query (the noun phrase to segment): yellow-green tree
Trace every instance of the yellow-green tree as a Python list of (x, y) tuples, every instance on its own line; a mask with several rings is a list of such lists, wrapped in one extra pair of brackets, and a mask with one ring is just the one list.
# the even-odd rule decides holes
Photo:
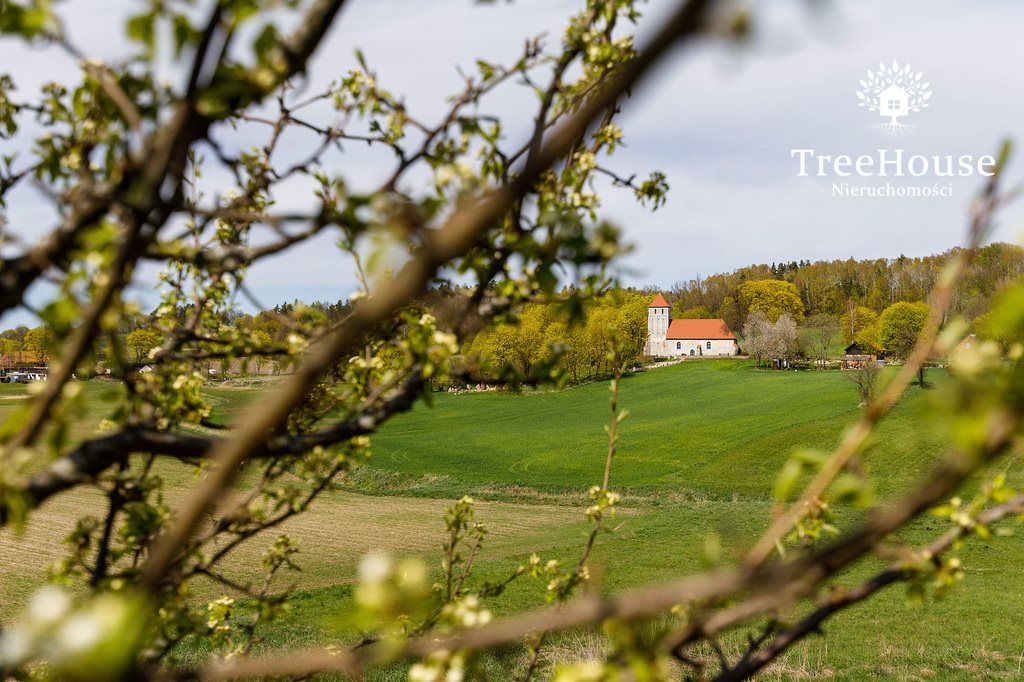
[(768, 321), (775, 322), (784, 314), (788, 314), (796, 322), (802, 321), (804, 317), (804, 307), (796, 287), (793, 283), (780, 280), (754, 280), (744, 284), (740, 289), (740, 303), (748, 313), (758, 311), (762, 312)]
[(544, 359), (552, 358), (556, 354), (560, 355), (559, 363), (568, 374), (571, 381), (579, 381), (582, 366), (580, 349), (574, 345), (573, 334), (575, 330), (570, 328), (564, 320), (554, 319), (545, 327), (543, 343)]
[(872, 310), (864, 306), (856, 305), (858, 306), (851, 306), (847, 312), (843, 315), (840, 322), (840, 326), (844, 341), (848, 343), (857, 340), (857, 336), (864, 330), (876, 324), (878, 320), (878, 315)]
[(8, 367), (14, 365), (20, 359), (21, 345), (17, 340), (13, 339), (0, 338), (0, 355), (3, 365)]
[(509, 369), (515, 367), (520, 357), (519, 351), (520, 343), (518, 329), (510, 324), (501, 324), (488, 331), (483, 332), (476, 337), (471, 347), (471, 352), (479, 357), (483, 368), (489, 376), (495, 377), (503, 374)]
[(519, 318), (517, 329), (517, 351), (519, 366), (525, 376), (529, 376), (534, 365), (546, 357), (548, 352), (545, 343), (545, 331), (551, 321), (551, 312), (548, 306), (542, 304), (532, 303), (526, 305)]
[[(251, 336), (257, 351), (270, 347), (272, 343), (272, 339), (268, 333), (261, 329), (255, 329), (251, 332)], [(260, 352), (256, 352), (251, 356), (250, 361), (254, 373), (259, 374), (266, 363), (266, 357)]]
[(617, 307), (617, 314), (615, 322), (616, 337), (619, 345), (619, 352), (625, 358), (635, 358), (642, 354), (646, 343), (648, 330), (647, 325), (647, 318), (649, 297), (646, 293), (636, 292), (626, 292), (617, 299), (613, 298), (610, 304)]
[(597, 372), (604, 372), (608, 364), (608, 353), (611, 346), (615, 331), (615, 326), (618, 316), (618, 310), (610, 305), (599, 305), (588, 311), (585, 332), (584, 346), (589, 366)]
[(140, 328), (133, 331), (127, 335), (125, 343), (128, 348), (132, 353), (136, 364), (140, 364), (148, 357), (151, 350), (158, 347), (161, 341), (160, 334), (154, 330), (146, 328)]
[(26, 333), (22, 349), (33, 356), (33, 360), (45, 363), (49, 361), (52, 346), (54, 339), (53, 331), (49, 327), (44, 325), (31, 329)]
[(710, 310), (706, 306), (702, 305), (686, 308), (675, 304), (672, 309), (673, 313), (673, 319), (708, 319), (713, 317)]
[(878, 352), (883, 351), (883, 346), (880, 336), (880, 326), (877, 320), (875, 322), (859, 330), (853, 340), (864, 349), (869, 349)]
[(919, 335), (926, 323), (930, 312), (930, 306), (922, 302), (899, 302), (890, 306), (883, 311), (879, 319), (879, 341), (881, 345), (888, 353), (901, 360), (906, 359), (916, 343)]

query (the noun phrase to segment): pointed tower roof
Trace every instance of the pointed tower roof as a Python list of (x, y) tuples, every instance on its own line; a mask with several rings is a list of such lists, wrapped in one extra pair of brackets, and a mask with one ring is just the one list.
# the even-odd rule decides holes
[(665, 299), (660, 293), (652, 300), (648, 307), (670, 307), (669, 303)]

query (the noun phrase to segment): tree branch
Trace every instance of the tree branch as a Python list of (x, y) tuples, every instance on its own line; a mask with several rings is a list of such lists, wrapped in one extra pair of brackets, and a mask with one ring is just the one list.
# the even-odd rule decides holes
[(144, 582), (147, 589), (154, 590), (162, 583), (165, 574), (220, 493), (230, 485), (239, 464), (255, 450), (268, 433), (275, 431), (301, 402), (306, 392), (331, 365), (357, 344), (363, 336), (424, 290), (439, 268), (465, 253), (474, 245), (478, 236), (500, 219), (505, 210), (528, 192), (539, 175), (563, 155), (596, 118), (622, 94), (634, 86), (668, 49), (682, 38), (696, 35), (703, 24), (711, 0), (692, 0), (681, 4), (674, 15), (664, 24), (646, 49), (580, 108), (538, 153), (535, 165), (527, 168), (509, 185), (457, 210), (442, 229), (425, 232), (423, 248), (402, 269), (390, 285), (358, 304), (350, 322), (313, 348), (293, 379), (253, 413), (235, 437), (220, 444), (210, 455), (214, 463), (209, 473), (171, 527), (156, 543), (145, 570)]
[[(906, 561), (900, 561), (892, 564), (866, 581), (850, 589), (839, 590), (829, 595), (824, 603), (793, 625), (776, 632), (775, 636), (767, 647), (759, 650), (752, 648), (737, 665), (727, 669), (713, 679), (717, 682), (734, 682), (750, 678), (806, 636), (821, 632), (821, 625), (834, 614), (867, 599), (880, 590), (890, 585), (907, 580), (913, 573), (907, 570)], [(1019, 495), (1004, 503), (983, 512), (975, 522), (985, 525), (994, 523), (1007, 516), (1024, 512), (1024, 495)], [(933, 560), (949, 549), (955, 541), (970, 532), (966, 527), (958, 526), (953, 528), (926, 548), (919, 551), (918, 555)]]
[[(159, 431), (140, 427), (126, 429), (110, 435), (92, 439), (81, 444), (70, 453), (58, 459), (31, 477), (21, 488), (30, 506), (38, 506), (54, 495), (79, 485), (93, 481), (103, 472), (132, 453), (168, 456), (186, 460), (207, 460), (213, 451), (230, 438), (198, 436), (183, 433)], [(410, 409), (423, 389), (424, 381), (417, 370), (404, 383), (381, 401), (356, 415), (320, 430), (302, 434), (284, 434), (265, 440), (249, 456), (254, 459), (274, 458), (286, 455), (300, 455), (318, 446), (325, 447), (346, 441), (357, 436), (369, 434), (392, 416)], [(0, 526), (9, 522), (9, 511), (5, 505), (0, 505)]]
[(768, 567), (727, 568), (661, 585), (628, 591), (605, 598), (593, 592), (556, 609), (540, 609), (475, 629), (442, 636), (432, 634), (405, 642), (393, 650), (366, 649), (356, 652), (338, 653), (316, 648), (264, 658), (213, 663), (198, 672), (199, 679), (215, 680), (334, 671), (354, 675), (367, 668), (400, 658), (420, 658), (440, 650), (480, 649), (501, 646), (542, 631), (556, 631), (613, 619), (631, 620), (661, 613), (679, 604), (709, 602), (744, 593), (750, 596), (717, 620), (698, 622), (673, 643), (677, 646), (713, 635), (724, 627), (739, 624), (779, 606), (781, 593), (786, 604), (812, 592), (817, 586), (874, 549), (887, 536), (947, 496), (980, 467), (1006, 452), (1022, 422), (1019, 414), (1004, 413), (992, 421), (987, 442), (976, 458), (953, 454), (926, 484), (884, 509), (875, 509), (868, 522), (852, 535), (821, 550)]
[(956, 285), (990, 229), (993, 215), (1004, 199), (998, 191), (1009, 148), (1004, 144), (1000, 160), (973, 210), (968, 233), (968, 246), (958, 251), (946, 268), (932, 295), (930, 316), (911, 354), (904, 363), (898, 374), (867, 409), (859, 421), (847, 430), (845, 437), (795, 503), (778, 516), (750, 551), (746, 559), (749, 565), (757, 565), (764, 562), (802, 513), (824, 494), (830, 484), (856, 454), (861, 451), (877, 423), (889, 412), (912, 382), (918, 370), (933, 353), (939, 331), (956, 291)]

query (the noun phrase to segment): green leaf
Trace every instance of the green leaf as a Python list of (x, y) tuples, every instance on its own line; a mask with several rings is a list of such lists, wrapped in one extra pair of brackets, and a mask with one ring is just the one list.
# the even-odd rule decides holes
[(175, 14), (172, 20), (172, 32), (174, 52), (175, 57), (180, 57), (184, 48), (191, 40), (195, 32), (191, 24), (186, 16), (179, 14)]
[(776, 481), (774, 492), (775, 499), (779, 501), (786, 501), (792, 496), (796, 489), (803, 472), (803, 466), (799, 460), (789, 458), (783, 467)]
[(151, 55), (155, 46), (155, 22), (156, 18), (155, 13), (152, 12), (133, 16), (129, 19), (126, 25), (126, 33), (128, 38), (145, 46), (147, 55)]

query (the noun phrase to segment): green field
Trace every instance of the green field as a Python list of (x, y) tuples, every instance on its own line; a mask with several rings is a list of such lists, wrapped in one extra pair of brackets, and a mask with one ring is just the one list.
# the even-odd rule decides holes
[[(374, 438), (372, 460), (311, 511), (284, 529), (301, 543), (303, 572), (287, 577), (301, 589), (286, 620), (262, 632), (267, 645), (298, 645), (346, 636), (338, 628), (360, 555), (373, 548), (419, 556), (437, 567), (443, 535), (441, 515), (452, 500), (468, 492), (481, 499), (476, 516), (493, 530), (478, 566), (477, 580), (501, 578), (535, 551), (545, 559), (575, 560), (586, 533), (584, 490), (600, 481), (606, 446), (603, 424), (608, 421), (608, 383), (594, 383), (555, 393), (436, 395), (433, 407), (420, 406), (388, 423)], [(602, 538), (593, 563), (603, 588), (612, 590), (701, 570), (708, 536), (721, 537), (724, 557), (737, 556), (767, 524), (774, 475), (794, 447), (830, 448), (858, 412), (855, 389), (841, 372), (760, 372), (745, 362), (704, 360), (633, 374), (622, 382), (621, 405), (631, 412), (622, 429), (611, 485), (627, 494), (616, 533)], [(961, 554), (968, 573), (961, 590), (939, 602), (908, 606), (899, 587), (834, 619), (825, 638), (811, 639), (787, 655), (764, 679), (1013, 679), (1020, 676), (1024, 631), (1015, 625), (1020, 595), (1024, 593), (1024, 550), (1016, 537), (989, 542), (973, 541)], [(923, 416), (932, 392), (914, 388), (884, 424), (866, 460), (884, 499), (919, 481), (946, 447), (944, 429)], [(32, 517), (26, 543), (4, 531), (0, 598), (19, 605), (58, 555), (71, 518), (95, 506), (97, 494), (83, 489), (47, 504)], [(209, 389), (217, 420), (229, 423), (266, 389), (219, 387)], [(517, 584), (491, 606), (500, 614), (542, 604), (544, 584), (526, 579)], [(560, 660), (582, 657), (594, 643), (584, 632), (556, 639), (549, 655)], [(86, 419), (95, 423), (112, 407), (109, 384), (88, 383), (87, 391), (96, 392)], [(925, 543), (945, 528), (937, 519), (922, 519), (900, 537), (911, 544)], [(189, 479), (178, 465), (166, 463), (171, 501), (178, 500)], [(232, 570), (245, 576), (273, 536), (239, 556)], [(24, 386), (0, 388), (0, 415), (16, 407)], [(503, 665), (520, 654), (513, 652), (490, 662), (493, 679), (504, 679)], [(852, 581), (882, 564), (877, 559), (842, 580)], [(728, 651), (738, 651), (743, 643), (739, 634), (722, 642)], [(211, 586), (199, 586), (197, 599), (213, 594)], [(935, 369), (930, 379), (940, 385), (944, 377)], [(844, 528), (854, 523), (857, 512), (848, 513)], [(193, 647), (181, 652), (186, 657), (201, 653)]]
[[(621, 384), (620, 403), (630, 413), (623, 425), (612, 480), (635, 495), (765, 500), (770, 494), (775, 476), (794, 446), (830, 449), (859, 410), (854, 385), (840, 372), (794, 372), (756, 371), (747, 361), (711, 360), (691, 362), (626, 376)], [(607, 441), (602, 426), (608, 422), (608, 382), (580, 386), (563, 392), (519, 396), (500, 393), (437, 395), (433, 408), (420, 404), (410, 414), (397, 417), (375, 435), (371, 469), (384, 482), (404, 491), (434, 490), (452, 496), (466, 490), (479, 495), (521, 494), (526, 490), (549, 493), (583, 490), (593, 484), (602, 470)], [(940, 424), (925, 425), (922, 416), (926, 404), (916, 386), (883, 426), (869, 464), (878, 475), (885, 495), (915, 482), (944, 447), (945, 437)], [(931, 379), (942, 381), (937, 369)]]

